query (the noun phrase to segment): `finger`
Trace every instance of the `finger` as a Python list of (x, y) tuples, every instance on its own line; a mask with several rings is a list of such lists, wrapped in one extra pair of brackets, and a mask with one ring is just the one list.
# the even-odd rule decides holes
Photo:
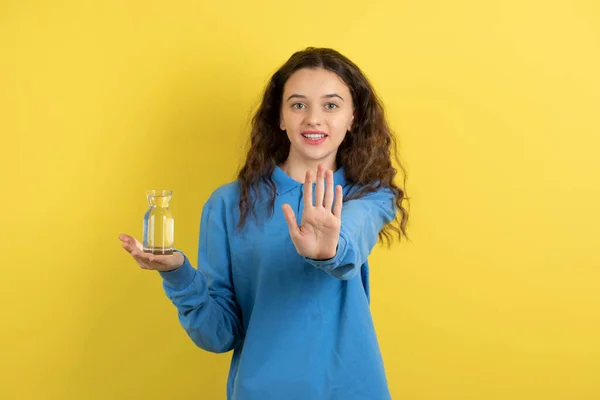
[(295, 214), (293, 210), (289, 204), (283, 204), (282, 208), (289, 230), (291, 236), (295, 236), (298, 232), (299, 229), (298, 226)]
[(122, 244), (122, 247), (131, 254), (133, 255), (133, 252), (137, 250), (138, 250), (134, 244), (132, 242), (128, 241), (124, 241)]
[(144, 262), (140, 261), (138, 261), (138, 264), (141, 269), (150, 270), (152, 269), (149, 263)]
[(140, 250), (140, 251), (144, 249), (142, 245), (138, 240), (131, 236), (126, 234), (121, 234), (120, 233), (119, 238), (123, 243), (128, 245), (131, 251), (134, 248), (136, 248)]
[(136, 257), (136, 261), (137, 261), (141, 268), (150, 270), (155, 269), (153, 262), (154, 260), (154, 256), (150, 254), (146, 253), (142, 253), (143, 255), (139, 257)]
[(150, 265), (150, 261), (149, 263), (148, 258), (138, 253), (135, 249), (131, 254), (131, 255), (141, 269), (149, 269)]
[(176, 260), (174, 255), (154, 255), (151, 261), (151, 269), (156, 270), (162, 271), (166, 271), (174, 269), (182, 265), (183, 263), (176, 265)]
[(325, 178), (326, 178), (326, 186), (325, 191), (324, 206), (327, 210), (331, 212), (334, 199), (334, 192), (333, 173), (331, 170), (327, 170)]
[(334, 206), (333, 213), (336, 217), (341, 218), (341, 214), (343, 201), (343, 193), (342, 186), (337, 184), (336, 188), (335, 201)]
[(155, 255), (151, 256), (150, 261), (152, 263), (159, 264), (164, 266), (168, 266), (173, 258), (172, 255)]
[(151, 254), (145, 253), (140, 249), (129, 241), (130, 240), (125, 240), (122, 245), (122, 246), (134, 259), (141, 269), (151, 269), (150, 264)]
[(319, 164), (317, 169), (316, 186), (316, 193), (315, 206), (319, 207), (323, 207), (324, 187), (324, 174), (322, 166), (322, 164)]
[(175, 269), (179, 268), (184, 264), (185, 260), (184, 256), (179, 252), (173, 252), (172, 254), (164, 255), (162, 254), (154, 255), (152, 266), (151, 264), (152, 269), (160, 271), (171, 271)]
[(146, 253), (136, 248), (134, 248), (131, 253), (131, 255), (137, 260), (135, 261), (146, 263), (144, 264), (149, 264), (151, 259), (153, 255), (149, 253)]
[(304, 208), (307, 209), (313, 207), (313, 201), (312, 196), (313, 198), (312, 189), (312, 173), (309, 169), (306, 173), (305, 177), (304, 190)]
[(146, 269), (155, 270), (159, 270), (164, 267), (169, 265), (169, 263), (167, 257), (171, 257), (170, 256), (162, 255), (158, 255), (150, 254), (148, 258), (148, 264), (147, 262), (148, 268)]
[(133, 252), (131, 247), (127, 242), (123, 242), (122, 245), (123, 248), (129, 253)]
[(120, 233), (119, 238), (123, 243), (131, 243), (133, 239), (132, 237), (126, 234), (121, 234)]

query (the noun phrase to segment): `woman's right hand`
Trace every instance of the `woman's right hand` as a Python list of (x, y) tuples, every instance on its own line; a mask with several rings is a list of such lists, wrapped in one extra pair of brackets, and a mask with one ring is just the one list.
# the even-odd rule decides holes
[(143, 252), (143, 245), (133, 237), (122, 233), (119, 238), (122, 242), (122, 247), (132, 256), (142, 270), (143, 269), (154, 270), (166, 272), (180, 268), (184, 262), (184, 258), (182, 254), (178, 252), (175, 252), (171, 255), (155, 255)]

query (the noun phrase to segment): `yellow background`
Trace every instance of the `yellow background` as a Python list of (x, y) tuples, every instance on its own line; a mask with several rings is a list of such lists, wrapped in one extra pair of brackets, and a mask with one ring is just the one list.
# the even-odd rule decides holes
[(223, 399), (230, 354), (217, 355), (198, 350), (186, 336), (154, 272), (140, 270), (120, 247), (119, 232), (141, 236), (146, 188), (173, 189), (177, 246), (195, 260), (199, 217), (203, 203), (217, 186), (233, 179), (243, 156), (249, 118), (268, 76), (295, 51), (309, 45), (334, 47), (354, 60), (369, 76), (385, 103), (409, 174), (408, 192), (412, 198), (411, 243), (376, 249), (372, 257), (372, 307), (394, 399), (600, 400), (600, 200), (598, 151), (600, 146), (600, 6), (596, 0), (394, 1), (295, 2), (123, 1), (4, 1), (0, 3), (1, 262), (0, 295), (0, 399)]

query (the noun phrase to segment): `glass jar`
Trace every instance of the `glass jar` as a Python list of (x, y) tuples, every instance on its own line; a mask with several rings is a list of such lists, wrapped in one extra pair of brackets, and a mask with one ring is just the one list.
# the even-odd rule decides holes
[(172, 255), (174, 248), (174, 217), (169, 207), (172, 196), (172, 191), (168, 190), (150, 190), (146, 192), (147, 200), (150, 207), (144, 215), (143, 228), (143, 251), (157, 255)]

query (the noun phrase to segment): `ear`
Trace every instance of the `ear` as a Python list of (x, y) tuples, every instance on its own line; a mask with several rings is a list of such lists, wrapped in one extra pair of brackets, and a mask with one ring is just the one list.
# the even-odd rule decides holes
[(347, 129), (349, 131), (351, 130), (354, 119), (354, 113), (351, 117), (349, 125)]
[(285, 128), (285, 123), (281, 115), (280, 118), (280, 129), (283, 131), (287, 130)]

